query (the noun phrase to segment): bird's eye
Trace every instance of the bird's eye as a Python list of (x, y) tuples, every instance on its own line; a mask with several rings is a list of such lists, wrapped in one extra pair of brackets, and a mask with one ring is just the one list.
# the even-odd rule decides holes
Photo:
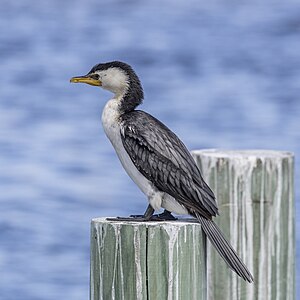
[(91, 75), (90, 76), (90, 77), (96, 80), (99, 80), (100, 76), (97, 74), (93, 74)]

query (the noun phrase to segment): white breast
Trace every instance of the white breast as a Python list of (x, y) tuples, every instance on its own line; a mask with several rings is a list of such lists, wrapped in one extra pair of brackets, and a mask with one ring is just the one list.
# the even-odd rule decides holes
[(148, 200), (152, 207), (156, 210), (160, 209), (162, 207), (172, 212), (179, 214), (188, 214), (187, 210), (181, 205), (171, 196), (162, 192), (159, 192), (155, 186), (147, 179), (142, 175), (134, 165), (124, 147), (121, 138), (119, 120), (118, 103), (118, 99), (114, 98), (107, 102), (103, 111), (102, 116), (102, 122), (104, 130), (107, 136), (111, 142), (124, 168), (128, 174), (141, 190), (148, 198)]
[(141, 190), (145, 194), (149, 197), (155, 192), (155, 189), (150, 181), (145, 178), (137, 169), (132, 162), (124, 147), (122, 143), (120, 131), (119, 119), (118, 104), (118, 100), (114, 98), (107, 102), (104, 108), (102, 115), (102, 124), (105, 132), (107, 136), (111, 142), (124, 168), (128, 174)]

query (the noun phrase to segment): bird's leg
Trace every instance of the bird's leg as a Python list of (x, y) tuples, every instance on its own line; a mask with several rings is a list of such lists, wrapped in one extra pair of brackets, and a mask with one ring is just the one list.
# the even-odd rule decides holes
[(154, 210), (150, 204), (149, 204), (144, 214), (145, 215), (132, 215), (129, 217), (121, 217), (111, 218), (107, 218), (107, 220), (112, 221), (133, 221), (137, 222), (156, 221), (161, 221), (174, 220), (178, 219), (174, 217), (170, 212), (166, 210), (162, 213), (161, 214), (153, 215), (154, 211)]
[(131, 218), (145, 218), (149, 220), (153, 215), (154, 211), (154, 210), (150, 204), (149, 204), (144, 214), (142, 215), (130, 215)]

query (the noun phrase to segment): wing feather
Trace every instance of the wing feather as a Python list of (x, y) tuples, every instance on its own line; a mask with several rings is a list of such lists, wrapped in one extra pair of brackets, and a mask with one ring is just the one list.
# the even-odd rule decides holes
[(189, 152), (177, 136), (163, 124), (152, 116), (142, 111), (136, 110), (121, 116), (121, 136), (123, 144), (132, 161), (136, 167), (147, 179), (151, 180), (158, 189), (169, 194), (188, 209), (191, 213), (197, 212), (207, 218), (210, 218), (218, 213), (215, 197), (212, 191), (204, 181), (198, 168)]

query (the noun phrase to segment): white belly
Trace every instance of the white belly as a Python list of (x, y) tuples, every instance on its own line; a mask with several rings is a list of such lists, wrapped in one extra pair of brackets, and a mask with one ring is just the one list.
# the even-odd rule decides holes
[(172, 212), (179, 214), (188, 214), (187, 210), (181, 205), (172, 197), (169, 195), (159, 191), (157, 189), (153, 184), (140, 173), (131, 160), (122, 143), (119, 123), (118, 102), (116, 99), (110, 99), (105, 106), (102, 115), (102, 124), (105, 132), (107, 136), (111, 142), (124, 168), (128, 174), (141, 190), (148, 198), (148, 200), (152, 207), (156, 210), (160, 209), (162, 207)]
[(102, 114), (102, 124), (105, 132), (107, 136), (111, 142), (124, 168), (133, 181), (135, 182), (142, 191), (145, 194), (149, 197), (155, 192), (155, 188), (154, 188), (152, 183), (143, 176), (134, 165), (126, 151), (122, 143), (119, 124), (118, 120), (119, 116), (117, 108), (117, 102), (114, 98), (106, 104)]

